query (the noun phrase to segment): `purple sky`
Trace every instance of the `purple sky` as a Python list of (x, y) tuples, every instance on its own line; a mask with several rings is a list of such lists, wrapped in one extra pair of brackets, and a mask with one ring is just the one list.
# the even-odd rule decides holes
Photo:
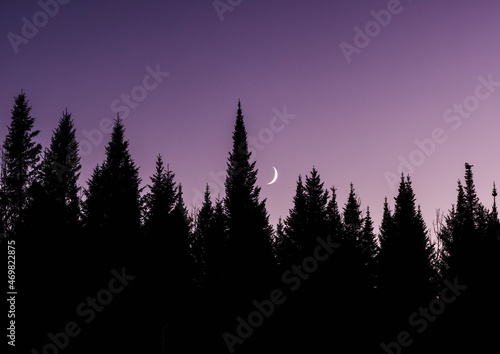
[[(363, 209), (369, 204), (376, 226), (380, 223), (384, 195), (392, 201), (396, 194), (387, 181), (387, 172), (397, 175), (401, 157), (413, 163), (413, 186), (429, 227), (437, 209), (448, 210), (456, 198), (456, 181), (464, 175), (464, 161), (473, 164), (477, 191), (483, 203), (490, 207), (492, 181), (499, 182), (500, 84), (478, 87), (482, 80), (500, 82), (500, 2), (444, 0), (362, 1), (221, 0), (233, 10), (218, 14), (212, 0), (170, 1), (72, 1), (60, 6), (53, 17), (43, 15), (38, 1), (3, 0), (0, 4), (0, 61), (0, 136), (3, 142), (14, 98), (24, 88), (32, 105), (41, 144), (46, 146), (65, 106), (72, 113), (84, 152), (81, 183), (84, 187), (93, 167), (104, 160), (104, 148), (111, 135), (103, 132), (103, 141), (94, 145), (82, 132), (97, 130), (116, 115), (112, 107), (123, 109), (122, 94), (131, 95), (129, 112), (124, 121), (132, 155), (139, 166), (143, 184), (149, 182), (157, 153), (161, 153), (184, 187), (186, 205), (195, 206), (206, 182), (211, 182), (215, 194), (224, 192), (213, 177), (225, 171), (238, 100), (242, 103), (248, 134), (260, 144), (256, 152), (258, 178), (273, 224), (289, 213), (298, 175), (306, 175), (314, 164), (328, 187), (335, 185), (340, 206), (345, 204), (351, 180), (360, 196)], [(346, 57), (340, 46), (355, 45), (356, 26), (374, 36), (354, 52)], [(419, 152), (415, 140), (431, 139), (436, 129), (435, 151)], [(380, 21), (386, 21), (386, 27), (374, 24), (373, 13), (388, 9), (393, 11), (389, 22), (386, 11), (380, 13)], [(285, 109), (290, 114), (287, 126), (272, 118)], [(23, 18), (40, 26), (35, 34), (24, 24)], [(280, 171), (276, 184), (266, 185), (273, 177), (273, 165)], [(155, 70), (162, 72), (156, 81), (146, 75)]]

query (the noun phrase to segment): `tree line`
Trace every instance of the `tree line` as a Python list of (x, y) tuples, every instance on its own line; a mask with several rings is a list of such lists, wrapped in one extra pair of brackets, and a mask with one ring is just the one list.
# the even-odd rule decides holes
[[(33, 348), (39, 351), (71, 320), (78, 324), (81, 332), (58, 349), (62, 352), (125, 352), (162, 353), (171, 352), (194, 353), (203, 350), (239, 353), (289, 351), (349, 350), (379, 353), (410, 353), (489, 349), (500, 327), (500, 226), (493, 184), (493, 204), (487, 208), (477, 198), (471, 165), (466, 162), (464, 180), (457, 183), (457, 202), (438, 220), (434, 243), (416, 200), (410, 177), (401, 175), (398, 192), (392, 204), (385, 198), (381, 225), (377, 233), (368, 206), (364, 209), (352, 183), (347, 201), (339, 208), (335, 187), (326, 187), (315, 167), (304, 178), (299, 174), (289, 214), (273, 228), (256, 180), (257, 171), (247, 144), (247, 133), (239, 101), (227, 166), (224, 196), (213, 200), (207, 183), (201, 208), (190, 213), (184, 204), (182, 186), (160, 154), (156, 159), (156, 169), (146, 187), (142, 188), (138, 168), (129, 151), (122, 119), (116, 117), (103, 162), (95, 167), (84, 188), (78, 184), (81, 167), (76, 131), (71, 113), (64, 110), (47, 149), (34, 141), (39, 133), (25, 92), (21, 92), (16, 98), (1, 152), (0, 191), (0, 228), (2, 248), (6, 248), (6, 240), (15, 239), (18, 246), (18, 307), (22, 309), (18, 339), (30, 353)], [(124, 269), (134, 280), (110, 300), (103, 295), (112, 274)], [(319, 241), (339, 246), (326, 261), (312, 260)], [(264, 311), (261, 306), (274, 288), (279, 290), (287, 300)], [(75, 309), (85, 300), (95, 311), (91, 321), (85, 321)], [(303, 283), (297, 291), (288, 289), (283, 274), (292, 274)], [(256, 326), (252, 316), (264, 320)], [(97, 304), (91, 301), (97, 293)]]

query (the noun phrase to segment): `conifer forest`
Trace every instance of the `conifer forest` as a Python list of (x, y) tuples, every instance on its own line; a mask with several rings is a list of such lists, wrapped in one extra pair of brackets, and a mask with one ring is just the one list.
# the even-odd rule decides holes
[(0, 0), (0, 271), (2, 275), (1, 354), (500, 354), (500, 27), (500, 0), (89, 0)]
[(492, 181), (492, 204), (483, 204), (476, 194), (472, 164), (464, 163), (464, 176), (457, 176), (456, 201), (435, 225), (437, 238), (432, 241), (429, 226), (425, 223), (409, 176), (401, 175), (397, 197), (382, 204), (383, 217), (377, 231), (368, 208), (361, 209), (361, 197), (351, 183), (347, 200), (337, 200), (335, 187), (328, 186), (314, 167), (297, 178), (295, 194), (290, 196), (292, 207), (276, 226), (272, 226), (256, 180), (255, 162), (251, 162), (241, 101), (235, 110), (231, 149), (228, 154), (224, 197), (211, 195), (207, 184), (202, 207), (189, 213), (183, 198), (182, 184), (161, 155), (156, 156), (156, 169), (145, 188), (140, 188), (139, 168), (130, 153), (125, 125), (119, 116), (115, 119), (103, 162), (97, 165), (83, 187), (78, 184), (80, 159), (72, 112), (63, 111), (47, 148), (34, 141), (39, 131), (25, 91), (14, 99), (8, 131), (2, 146), (1, 187), (1, 210), (2, 253), (12, 244), (21, 251), (15, 285), (21, 290), (16, 303), (23, 308), (17, 338), (27, 353), (195, 353), (320, 352), (324, 350), (369, 353), (449, 353), (457, 351), (486, 352), (497, 345), (500, 314), (500, 226), (496, 201), (497, 191)]

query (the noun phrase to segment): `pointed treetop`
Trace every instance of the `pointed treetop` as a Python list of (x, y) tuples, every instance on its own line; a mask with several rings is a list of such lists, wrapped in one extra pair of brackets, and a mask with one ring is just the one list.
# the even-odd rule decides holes
[(498, 219), (498, 212), (497, 208), (496, 201), (497, 192), (495, 182), (493, 182), (493, 192), (492, 190), (493, 202), (492, 210), (491, 214), (495, 221), (496, 220)]

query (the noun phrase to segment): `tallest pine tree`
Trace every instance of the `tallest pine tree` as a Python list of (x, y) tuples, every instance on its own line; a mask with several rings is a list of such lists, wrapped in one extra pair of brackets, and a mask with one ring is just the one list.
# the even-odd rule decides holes
[(255, 161), (250, 162), (251, 153), (248, 149), (247, 136), (240, 103), (239, 101), (235, 126), (233, 134), (233, 148), (229, 155), (227, 166), (227, 175), (225, 185), (226, 194), (224, 202), (228, 220), (228, 245), (229, 262), (227, 266), (229, 278), (237, 289), (243, 290), (254, 289), (258, 283), (264, 285), (274, 272), (275, 263), (272, 248), (272, 231), (265, 205), (265, 200), (259, 201), (260, 187), (256, 186), (257, 172)]

